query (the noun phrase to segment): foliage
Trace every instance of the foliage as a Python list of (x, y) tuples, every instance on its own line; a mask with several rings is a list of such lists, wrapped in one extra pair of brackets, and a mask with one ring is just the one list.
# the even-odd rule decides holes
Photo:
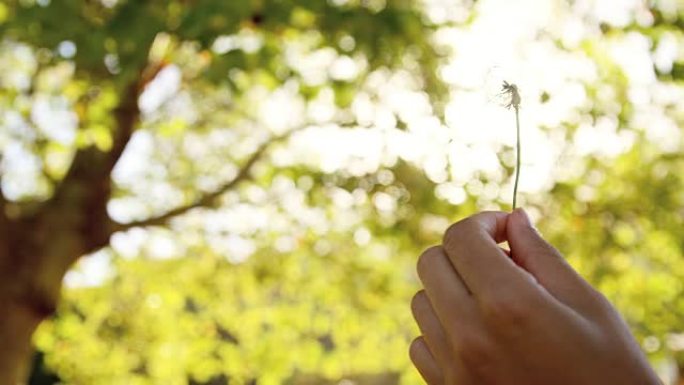
[[(43, 1), (11, 0), (0, 3), (0, 84), (2, 191), (9, 203), (4, 212), (30, 213), (42, 210), (68, 183), (81, 153), (123, 154), (113, 169), (86, 161), (87, 169), (103, 171), (106, 185), (107, 242), (95, 242), (76, 270), (66, 275), (67, 286), (55, 316), (44, 323), (34, 339), (49, 365), (66, 384), (103, 384), (336, 383), (345, 378), (364, 383), (417, 383), (418, 377), (408, 363), (407, 346), (416, 331), (407, 305), (418, 284), (413, 272), (415, 259), (424, 247), (438, 242), (447, 224), (483, 208), (508, 208), (510, 193), (489, 194), (512, 179), (511, 146), (499, 146), (498, 172), (477, 172), (466, 182), (456, 180), (463, 165), (450, 160), (447, 132), (455, 127), (441, 115), (458, 88), (444, 81), (442, 69), (450, 51), (440, 43), (440, 32), (465, 29), (485, 11), (466, 1), (457, 3), (469, 16), (450, 21), (433, 17), (430, 1), (323, 1), (317, 0), (175, 1)], [(571, 262), (618, 305), (641, 341), (654, 336), (661, 346), (648, 349), (656, 360), (677, 354), (665, 341), (684, 326), (684, 240), (681, 236), (684, 201), (682, 135), (661, 139), (636, 118), (640, 107), (625, 69), (604, 52), (607, 44), (639, 34), (657, 46), (662, 38), (682, 42), (683, 9), (672, 10), (655, 1), (650, 25), (633, 21), (620, 26), (596, 23), (600, 35), (565, 48), (560, 38), (552, 41), (562, 53), (592, 61), (599, 81), (579, 84), (589, 100), (556, 127), (541, 127), (545, 136), (563, 138), (556, 172), (547, 190), (521, 196), (521, 203), (540, 219), (539, 227)], [(618, 151), (579, 153), (577, 140), (586, 122), (596, 125), (604, 119), (615, 119), (620, 134), (633, 139)], [(682, 55), (670, 68), (658, 68), (659, 85), (681, 94)], [(684, 122), (682, 106), (653, 103), (653, 108), (679, 126)], [(432, 135), (446, 146), (420, 153), (420, 143)], [(540, 104), (556, 101), (556, 94), (542, 94)], [(83, 192), (73, 188), (66, 196), (77, 201)], [(125, 138), (126, 117), (136, 130)], [(462, 199), (443, 191), (457, 189)]]

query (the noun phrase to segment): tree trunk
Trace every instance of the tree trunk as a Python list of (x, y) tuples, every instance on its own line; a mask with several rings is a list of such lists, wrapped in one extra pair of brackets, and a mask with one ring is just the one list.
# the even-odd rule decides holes
[(19, 273), (16, 261), (13, 257), (17, 256), (14, 242), (16, 238), (18, 223), (7, 214), (13, 212), (0, 193), (0, 384), (7, 384), (12, 385), (25, 384), (30, 370), (31, 342), (31, 336), (43, 317), (37, 309), (22, 302), (22, 298), (29, 300), (29, 296), (20, 295), (21, 290), (16, 278)]
[(66, 233), (49, 227), (49, 222), (44, 220), (13, 221), (6, 227), (4, 235), (0, 241), (0, 317), (0, 384), (26, 384), (30, 370), (32, 350), (31, 337), (40, 322), (54, 313), (61, 287), (62, 278), (68, 267), (68, 261), (58, 254), (68, 252), (74, 247), (65, 247), (70, 243)]
[(106, 206), (111, 194), (111, 171), (126, 147), (139, 117), (137, 100), (141, 87), (138, 79), (125, 88), (120, 98), (120, 104), (113, 112), (116, 122), (111, 151), (103, 152), (93, 146), (78, 151), (66, 176), (58, 184), (51, 199), (46, 202), (29, 205), (6, 201), (0, 190), (0, 385), (26, 385), (31, 365), (32, 335), (40, 322), (53, 314), (59, 299), (63, 277), (74, 262), (81, 256), (95, 251), (107, 245), (114, 228), (113, 223), (107, 214)]
[(0, 223), (0, 286), (0, 384), (14, 385), (27, 383), (31, 363), (32, 343), (32, 334), (40, 323), (54, 313), (60, 296), (63, 277), (71, 265), (82, 255), (90, 251), (84, 246), (89, 243), (84, 238), (94, 232), (86, 233), (83, 229), (87, 220), (98, 216), (82, 214), (87, 210), (76, 205), (65, 204), (61, 205), (56, 204), (42, 207), (38, 214), (11, 218), (6, 216)]
[(11, 385), (22, 385), (26, 384), (30, 370), (31, 356), (33, 350), (31, 344), (31, 337), (37, 326), (42, 321), (42, 317), (25, 304), (16, 303), (13, 299), (9, 299), (3, 298), (0, 302), (2, 309), (0, 312), (0, 383)]

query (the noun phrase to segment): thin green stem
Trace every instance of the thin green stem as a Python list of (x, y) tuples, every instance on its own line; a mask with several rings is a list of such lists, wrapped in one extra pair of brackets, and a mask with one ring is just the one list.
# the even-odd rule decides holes
[(512, 207), (515, 211), (517, 200), (517, 194), (519, 179), (521, 164), (521, 154), (520, 131), (519, 110), (519, 106), (514, 106), (515, 110), (516, 124), (516, 132), (517, 136), (516, 149), (516, 161), (515, 178), (513, 194), (513, 202)]

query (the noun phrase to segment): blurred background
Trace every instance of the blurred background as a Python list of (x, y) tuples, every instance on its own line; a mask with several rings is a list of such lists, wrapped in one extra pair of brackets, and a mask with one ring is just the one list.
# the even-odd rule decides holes
[[(13, 348), (5, 349), (5, 361), (30, 373), (32, 384), (421, 384), (407, 357), (408, 344), (418, 332), (409, 311), (410, 297), (420, 286), (413, 269), (420, 250), (439, 241), (448, 224), (483, 209), (510, 209), (515, 158), (514, 114), (500, 105), (488, 84), (499, 86), (501, 77), (521, 87), (522, 165), (519, 202), (529, 212), (544, 235), (620, 309), (666, 384), (684, 384), (684, 1), (680, 0), (300, 0), (0, 0), (0, 243), (0, 295), (6, 346), (25, 346), (33, 332), (34, 357), (12, 360)], [(13, 307), (32, 309), (31, 322), (15, 321)]]

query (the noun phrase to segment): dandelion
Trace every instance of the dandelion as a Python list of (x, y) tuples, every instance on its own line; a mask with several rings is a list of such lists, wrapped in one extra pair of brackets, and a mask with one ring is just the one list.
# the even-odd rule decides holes
[(513, 108), (515, 113), (516, 135), (516, 161), (512, 205), (513, 210), (517, 207), (517, 192), (520, 178), (521, 160), (521, 140), (519, 112), (521, 104), (521, 98), (520, 91), (517, 85), (508, 81), (509, 75), (513, 75), (509, 69), (496, 65), (488, 69), (485, 79), (484, 90), (486, 97), (490, 102), (509, 109)]
[(517, 85), (504, 80), (501, 89), (501, 95), (505, 96), (507, 100), (505, 106), (508, 109), (513, 108), (515, 112), (516, 134), (516, 158), (515, 177), (513, 195), (513, 201), (512, 205), (513, 211), (516, 207), (517, 199), (517, 194), (521, 164), (521, 154), (520, 131), (519, 111), (521, 99)]

